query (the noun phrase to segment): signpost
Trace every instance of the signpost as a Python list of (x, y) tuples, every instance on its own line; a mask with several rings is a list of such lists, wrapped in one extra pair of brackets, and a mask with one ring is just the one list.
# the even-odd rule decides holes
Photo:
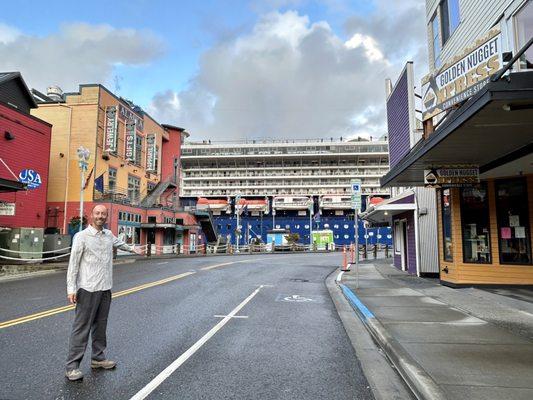
[(359, 241), (358, 234), (358, 213), (361, 208), (361, 195), (362, 191), (360, 179), (351, 179), (351, 190), (352, 194), (351, 198), (352, 202), (352, 207), (354, 210), (354, 218), (355, 240), (355, 251), (356, 255), (355, 259), (356, 265), (356, 286), (358, 289), (359, 277), (358, 266), (359, 262), (359, 258), (358, 241)]

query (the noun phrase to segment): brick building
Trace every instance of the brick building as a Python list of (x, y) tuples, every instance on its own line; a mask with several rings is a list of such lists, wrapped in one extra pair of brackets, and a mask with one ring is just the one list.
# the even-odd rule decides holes
[[(78, 165), (77, 149), (81, 146), (89, 150), (88, 168), (84, 185), (84, 217), (88, 216), (91, 209), (97, 203), (105, 204), (109, 211), (108, 227), (117, 235), (123, 235), (129, 243), (144, 244), (149, 243), (164, 247), (162, 251), (169, 251), (174, 244), (195, 246), (206, 241), (200, 220), (206, 218), (180, 210), (178, 198), (179, 155), (182, 138), (186, 134), (182, 128), (161, 125), (139, 107), (127, 100), (117, 96), (101, 84), (80, 85), (78, 93), (62, 93), (57, 87), (50, 87), (47, 95), (33, 90), (40, 106), (31, 113), (53, 124), (50, 157), (50, 180), (47, 199), (47, 227), (57, 227), (62, 233), (73, 232), (79, 227), (81, 174)], [(215, 240), (212, 228), (207, 241)]]

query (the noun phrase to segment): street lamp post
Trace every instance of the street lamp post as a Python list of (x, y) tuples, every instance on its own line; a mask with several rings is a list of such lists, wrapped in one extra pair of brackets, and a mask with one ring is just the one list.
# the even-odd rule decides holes
[(81, 174), (80, 193), (80, 216), (79, 231), (81, 232), (83, 228), (83, 216), (84, 200), (85, 178), (85, 173), (88, 168), (88, 162), (90, 155), (90, 151), (82, 146), (77, 149), (78, 161), (78, 165), (80, 169)]

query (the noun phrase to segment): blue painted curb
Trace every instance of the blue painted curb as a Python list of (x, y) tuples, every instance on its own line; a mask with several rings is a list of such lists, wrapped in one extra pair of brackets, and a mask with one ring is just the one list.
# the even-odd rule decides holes
[(345, 296), (351, 304), (352, 306), (358, 309), (365, 319), (375, 318), (374, 314), (360, 301), (353, 291), (343, 284), (340, 284), (341, 289), (343, 292)]

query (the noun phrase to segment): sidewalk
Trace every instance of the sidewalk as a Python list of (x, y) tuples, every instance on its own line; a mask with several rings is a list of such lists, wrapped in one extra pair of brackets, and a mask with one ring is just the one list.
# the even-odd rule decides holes
[(358, 289), (355, 269), (342, 275), (341, 289), (376, 340), (381, 346), (416, 395), (424, 399), (501, 399), (512, 400), (533, 399), (533, 304), (480, 289), (452, 289), (441, 285), (435, 280), (412, 277), (381, 260), (376, 262), (360, 264)]

